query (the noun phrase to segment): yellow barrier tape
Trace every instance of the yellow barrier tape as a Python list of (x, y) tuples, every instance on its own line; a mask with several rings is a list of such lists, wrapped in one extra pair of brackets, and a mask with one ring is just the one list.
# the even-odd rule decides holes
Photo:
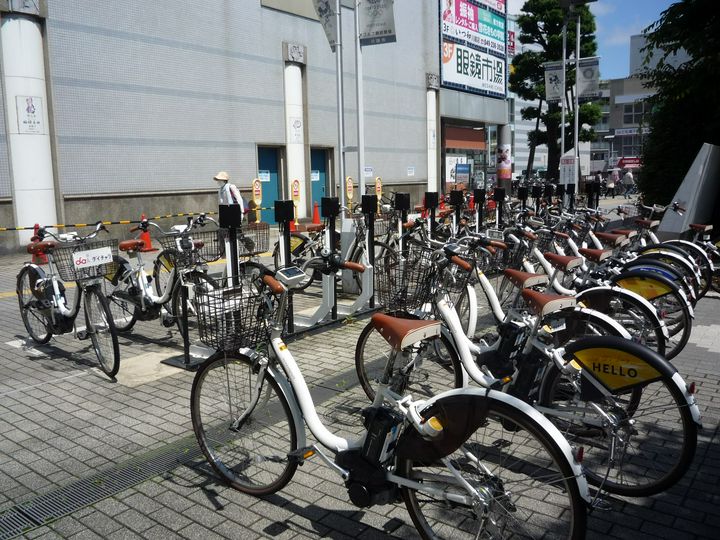
[[(177, 217), (184, 217), (204, 215), (217, 215), (217, 212), (186, 212), (184, 213), (169, 214), (156, 216), (147, 219), (153, 220)], [(74, 228), (95, 226), (96, 222), (94, 223), (62, 224), (47, 225), (42, 228), (54, 228), (58, 229), (71, 227)], [(124, 225), (141, 223), (141, 220), (121, 220), (117, 221), (100, 221), (104, 225)], [(15, 231), (34, 230), (36, 226), (5, 227), (0, 227), (0, 232)]]

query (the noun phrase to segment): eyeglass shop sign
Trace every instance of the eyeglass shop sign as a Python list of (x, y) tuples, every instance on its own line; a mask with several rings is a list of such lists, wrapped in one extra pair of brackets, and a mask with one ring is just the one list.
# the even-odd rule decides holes
[(442, 12), (441, 32), (444, 37), (463, 42), (468, 45), (479, 47), (504, 55), (506, 51), (506, 30), (504, 17), (467, 0), (455, 0), (455, 2), (450, 2)]
[(443, 40), (442, 49), (442, 60), (441, 73), (444, 86), (470, 92), (485, 94), (500, 98), (506, 98), (506, 60), (463, 45)]

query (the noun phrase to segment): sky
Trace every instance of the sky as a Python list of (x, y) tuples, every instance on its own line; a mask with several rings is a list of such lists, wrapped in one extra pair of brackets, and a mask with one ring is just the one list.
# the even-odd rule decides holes
[[(595, 16), (596, 26), (596, 37), (600, 59), (600, 78), (606, 79), (626, 78), (629, 74), (629, 57), (630, 35), (641, 34), (642, 30), (658, 19), (662, 11), (678, 0), (597, 0), (589, 4), (591, 10)], [(508, 0), (508, 12), (512, 14), (519, 12), (525, 0)]]

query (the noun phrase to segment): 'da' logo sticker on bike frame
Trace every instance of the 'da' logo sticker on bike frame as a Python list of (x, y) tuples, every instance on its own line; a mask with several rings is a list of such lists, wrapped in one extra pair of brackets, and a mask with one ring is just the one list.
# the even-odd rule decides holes
[(641, 277), (630, 277), (618, 280), (617, 283), (621, 287), (636, 293), (649, 300), (662, 296), (672, 291), (671, 287), (656, 280), (653, 280)]
[(582, 367), (610, 391), (618, 391), (638, 385), (650, 383), (661, 378), (661, 374), (645, 361), (632, 354), (614, 349), (597, 347), (599, 348), (584, 349), (574, 353), (575, 358)]

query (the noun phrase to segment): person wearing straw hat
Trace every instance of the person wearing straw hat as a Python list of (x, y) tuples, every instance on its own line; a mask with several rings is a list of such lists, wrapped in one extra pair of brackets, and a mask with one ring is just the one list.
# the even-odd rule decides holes
[(243, 199), (238, 188), (234, 184), (230, 183), (230, 179), (229, 174), (225, 171), (220, 171), (212, 178), (216, 181), (222, 183), (218, 193), (220, 205), (239, 205), (241, 209), (241, 214), (245, 214), (245, 208)]

